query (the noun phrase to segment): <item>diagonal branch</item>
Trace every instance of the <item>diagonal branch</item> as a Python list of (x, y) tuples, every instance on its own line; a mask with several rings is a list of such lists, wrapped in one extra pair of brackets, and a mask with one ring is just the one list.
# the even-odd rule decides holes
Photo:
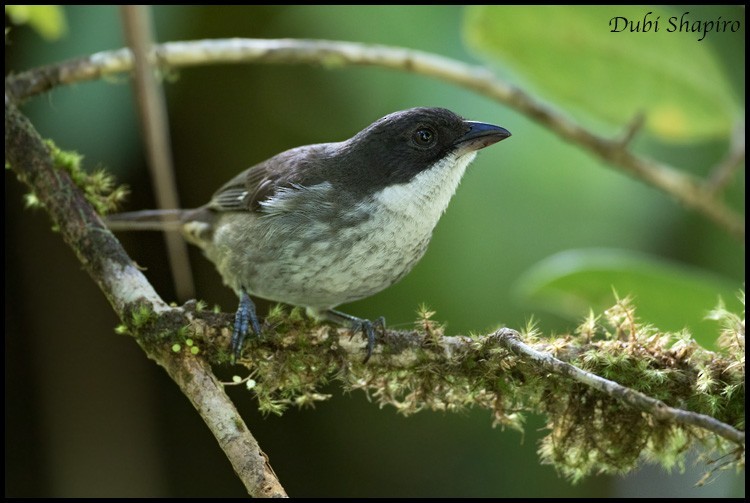
[[(122, 321), (127, 324), (131, 321), (134, 310), (145, 307), (159, 318), (177, 318), (178, 326), (184, 326), (192, 321), (181, 310), (170, 308), (157, 294), (83, 196), (66, 172), (56, 169), (48, 148), (43, 142), (31, 123), (19, 112), (6, 93), (5, 106), (5, 158), (25, 184), (29, 186), (43, 203), (66, 243), (73, 249), (84, 268), (100, 288)], [(165, 348), (166, 341), (136, 339), (148, 356), (165, 368), (196, 408), (217, 439), (250, 494), (254, 496), (287, 496), (251, 433), (213, 373), (208, 362), (199, 356), (177, 357)]]
[[(686, 207), (700, 213), (730, 234), (744, 242), (745, 229), (744, 218), (718, 199), (714, 191), (699, 179), (664, 163), (633, 153), (621, 139), (610, 139), (596, 134), (522, 90), (499, 79), (487, 69), (430, 53), (402, 48), (349, 42), (285, 39), (215, 39), (161, 44), (155, 48), (155, 57), (162, 66), (177, 67), (224, 63), (314, 64), (331, 67), (346, 66), (376, 66), (430, 76), (474, 91), (518, 110), (570, 142), (576, 144), (597, 157), (650, 184), (673, 197)], [(6, 89), (19, 101), (60, 85), (90, 80), (131, 70), (134, 65), (129, 50), (121, 49), (116, 51), (102, 52), (86, 57), (28, 71), (6, 78)]]

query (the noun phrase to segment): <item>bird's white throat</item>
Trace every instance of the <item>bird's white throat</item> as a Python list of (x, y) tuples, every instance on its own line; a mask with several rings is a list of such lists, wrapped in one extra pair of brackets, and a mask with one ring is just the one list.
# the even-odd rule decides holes
[(431, 168), (420, 173), (407, 183), (390, 186), (376, 194), (376, 200), (388, 210), (401, 216), (408, 220), (419, 223), (432, 230), (447, 207), (458, 186), (467, 166), (475, 159), (477, 152), (473, 151), (458, 157), (450, 155), (442, 159)]

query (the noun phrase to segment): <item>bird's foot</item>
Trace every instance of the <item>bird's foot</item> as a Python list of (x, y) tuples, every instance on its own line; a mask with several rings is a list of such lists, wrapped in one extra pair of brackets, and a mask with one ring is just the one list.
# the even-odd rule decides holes
[(261, 332), (260, 325), (254, 304), (250, 298), (246, 291), (242, 290), (240, 294), (240, 300), (238, 308), (236, 312), (231, 343), (231, 350), (230, 361), (233, 363), (240, 358), (243, 345), (250, 327), (251, 327), (256, 336), (260, 336)]
[(331, 310), (325, 311), (325, 317), (329, 320), (341, 324), (350, 326), (352, 333), (352, 338), (356, 333), (361, 332), (367, 341), (366, 350), (366, 354), (363, 363), (366, 363), (372, 355), (376, 340), (376, 329), (378, 329), (383, 336), (385, 333), (385, 318), (382, 316), (373, 321), (356, 317), (339, 311)]

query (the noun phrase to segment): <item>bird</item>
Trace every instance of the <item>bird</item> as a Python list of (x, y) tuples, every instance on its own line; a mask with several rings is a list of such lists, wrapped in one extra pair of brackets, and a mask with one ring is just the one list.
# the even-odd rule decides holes
[(375, 328), (386, 329), (382, 316), (373, 322), (335, 310), (337, 306), (371, 296), (402, 279), (425, 254), (434, 229), (453, 196), (464, 173), (479, 150), (512, 136), (506, 128), (487, 123), (466, 120), (448, 109), (436, 107), (418, 107), (387, 114), (345, 141), (300, 146), (286, 150), (239, 173), (216, 191), (206, 205), (193, 209), (136, 211), (112, 215), (106, 220), (111, 230), (123, 230), (179, 228), (186, 241), (198, 246), (215, 266), (224, 281), (239, 297), (231, 341), (231, 362), (239, 359), (250, 328), (258, 337), (262, 330), (251, 296), (302, 307), (315, 319), (349, 325), (353, 333), (361, 332), (367, 340), (365, 362), (371, 357), (375, 344)]

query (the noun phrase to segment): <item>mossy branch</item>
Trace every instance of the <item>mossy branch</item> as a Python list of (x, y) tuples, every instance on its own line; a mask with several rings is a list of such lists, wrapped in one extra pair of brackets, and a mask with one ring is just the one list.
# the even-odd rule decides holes
[[(264, 323), (264, 338), (252, 340), (240, 363), (248, 366), (246, 381), (259, 400), (261, 410), (280, 414), (287, 406), (305, 406), (327, 398), (319, 389), (331, 379), (339, 380), (346, 390), (361, 389), (381, 405), (391, 405), (407, 415), (424, 409), (454, 411), (474, 406), (491, 410), (493, 423), (522, 430), (524, 414), (539, 413), (547, 415), (549, 432), (540, 448), (541, 457), (575, 481), (592, 473), (625, 473), (644, 459), (655, 460), (668, 468), (682, 463), (687, 450), (699, 443), (705, 455), (717, 451), (730, 456), (720, 468), (744, 465), (744, 318), (722, 310), (714, 311), (722, 326), (722, 352), (706, 351), (686, 333), (664, 333), (638, 322), (633, 304), (624, 298), (601, 316), (588, 318), (574, 334), (548, 339), (529, 329), (523, 334), (506, 328), (480, 337), (445, 337), (439, 325), (424, 317), (413, 331), (388, 331), (382, 335), (372, 359), (362, 365), (362, 341), (351, 338), (349, 332), (319, 325), (305, 318), (298, 308), (286, 314), (279, 306), (271, 312)], [(228, 332), (192, 333), (214, 351), (209, 357), (218, 362), (227, 361)], [(207, 318), (201, 328), (216, 326), (219, 320)]]

